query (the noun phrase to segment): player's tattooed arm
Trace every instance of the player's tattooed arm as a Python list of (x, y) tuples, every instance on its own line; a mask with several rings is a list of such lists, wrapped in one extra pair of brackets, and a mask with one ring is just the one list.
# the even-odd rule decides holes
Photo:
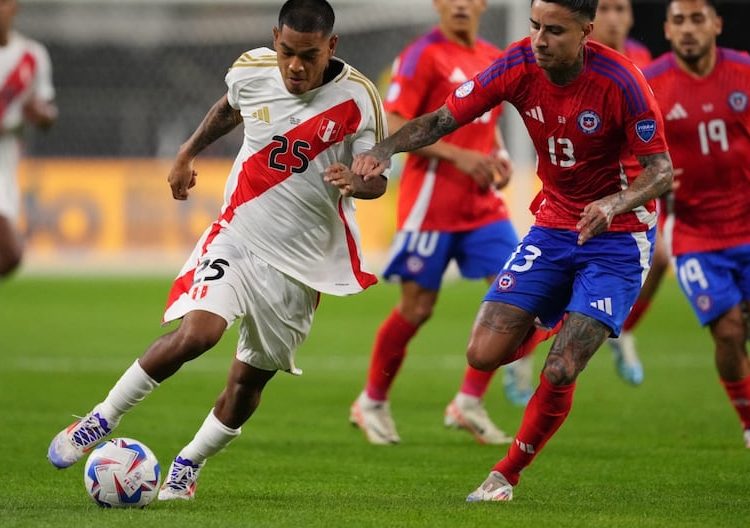
[(230, 106), (226, 94), (211, 107), (201, 123), (191, 136), (180, 148), (168, 177), (168, 181), (171, 188), (173, 197), (178, 200), (185, 200), (188, 196), (188, 190), (196, 184), (197, 171), (193, 169), (193, 161), (197, 155), (209, 145), (235, 128), (242, 120), (241, 113)]
[(356, 157), (352, 166), (353, 172), (364, 177), (365, 181), (382, 174), (389, 164), (390, 157), (397, 152), (409, 152), (431, 144), (435, 142), (442, 137), (458, 128), (458, 124), (453, 116), (446, 106), (441, 106), (438, 110), (418, 117), (409, 121), (395, 133), (377, 144), (369, 151)]
[(231, 131), (242, 122), (242, 117), (240, 111), (230, 107), (226, 93), (222, 98), (217, 101), (209, 110), (204, 118), (198, 127), (187, 141), (181, 146), (180, 153), (189, 157), (194, 158), (204, 149), (218, 139)]
[(630, 211), (663, 194), (671, 189), (673, 176), (673, 169), (671, 159), (668, 152), (665, 152), (637, 157), (643, 168), (642, 173), (623, 190), (590, 203), (586, 206), (581, 214), (581, 218), (577, 225), (579, 231), (578, 244), (582, 244), (594, 236), (607, 230), (615, 216)]

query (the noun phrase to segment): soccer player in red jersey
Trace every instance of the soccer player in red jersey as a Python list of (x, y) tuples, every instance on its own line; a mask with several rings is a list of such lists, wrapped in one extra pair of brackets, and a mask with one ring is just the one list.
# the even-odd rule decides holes
[[(400, 182), (397, 218), (397, 232), (384, 276), (389, 279), (398, 278), (402, 284), (399, 303), (382, 323), (375, 338), (366, 386), (351, 407), (350, 421), (361, 429), (370, 443), (382, 445), (394, 444), (400, 441), (390, 410), (388, 394), (404, 360), (408, 343), (431, 316), (438, 297), (443, 275), (451, 260), (455, 260), (464, 277), (492, 282), (498, 271), (499, 255), (509, 255), (518, 244), (518, 237), (508, 218), (506, 206), (496, 189), (505, 185), (510, 177), (511, 164), (497, 128), (500, 108), (496, 107), (432, 145), (407, 156)], [(409, 45), (394, 62), (392, 79), (385, 102), (389, 131), (396, 131), (409, 119), (440, 107), (455, 88), (489, 66), (501, 54), (500, 50), (478, 37), (480, 18), (486, 8), (486, 0), (435, 0), (434, 6), (439, 16), (439, 25)], [(487, 414), (482, 399), (495, 371), (483, 372), (468, 366), (461, 389), (445, 411), (445, 426), (465, 428), (482, 444), (508, 444), (512, 439), (494, 424)], [(529, 370), (526, 376), (518, 375), (521, 365), (513, 364), (516, 374), (511, 380), (527, 380), (522, 394), (517, 385), (506, 385), (506, 394), (524, 406), (531, 395), (531, 366), (529, 357), (521, 360)]]
[[(660, 214), (655, 247), (651, 268), (637, 300), (623, 326), (623, 330), (618, 338), (610, 338), (608, 342), (613, 353), (617, 372), (624, 381), (636, 386), (643, 382), (644, 376), (642, 364), (638, 355), (632, 331), (647, 311), (669, 266), (669, 255), (661, 234), (661, 228), (665, 216)], [(634, 23), (631, 0), (599, 0), (597, 10), (592, 38), (620, 52), (630, 59), (642, 70), (653, 60), (651, 54), (645, 46), (637, 41), (627, 37)], [(632, 155), (622, 160), (623, 167), (627, 173), (637, 175), (640, 171), (640, 165)]]
[(743, 320), (743, 309), (750, 299), (750, 167), (750, 55), (717, 46), (716, 40), (722, 29), (722, 22), (713, 0), (672, 0), (668, 3), (665, 34), (673, 50), (658, 58), (645, 72), (665, 117), (666, 132), (675, 167), (676, 183), (673, 195), (674, 223), (672, 242), (680, 285), (688, 298), (701, 324), (709, 327), (715, 346), (715, 360), (720, 380), (741, 420), (746, 448), (750, 448), (750, 366), (746, 345), (748, 332)]
[[(367, 178), (381, 173), (393, 153), (420, 148), (478, 117), (505, 100), (519, 109), (537, 151), (539, 176), (543, 185), (533, 227), (506, 262), (481, 305), (471, 335), (467, 353), (469, 364), (481, 370), (491, 370), (518, 357), (517, 348), (538, 319), (552, 325), (567, 315), (547, 357), (537, 389), (526, 407), (521, 426), (506, 456), (494, 466), (486, 480), (466, 498), (470, 501), (510, 501), (521, 473), (563, 423), (571, 408), (576, 378), (608, 336), (617, 336), (648, 272), (655, 233), (656, 217), (654, 199), (671, 188), (672, 166), (663, 133), (663, 120), (656, 102), (640, 70), (618, 53), (590, 40), (597, 0), (532, 0), (530, 16), (531, 36), (510, 45), (493, 65), (456, 89), (441, 108), (412, 120), (394, 134), (354, 160), (352, 171)], [(637, 178), (626, 177), (619, 163), (625, 151), (634, 153), (643, 168)]]

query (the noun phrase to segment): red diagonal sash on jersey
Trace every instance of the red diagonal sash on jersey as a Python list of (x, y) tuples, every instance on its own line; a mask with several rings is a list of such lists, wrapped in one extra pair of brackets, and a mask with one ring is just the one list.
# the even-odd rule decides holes
[(4, 84), (0, 88), (0, 119), (3, 118), (8, 107), (17, 97), (27, 89), (31, 82), (37, 66), (37, 62), (34, 56), (29, 52), (25, 52), (22, 56), (19, 61), (7, 77)]
[[(354, 100), (347, 100), (320, 113), (284, 133), (288, 147), (285, 152), (273, 152), (281, 147), (281, 142), (275, 141), (251, 156), (243, 163), (236, 188), (232, 194), (229, 205), (213, 225), (203, 245), (201, 254), (205, 254), (208, 246), (221, 230), (221, 220), (231, 221), (237, 207), (259, 196), (273, 187), (281, 183), (294, 174), (291, 170), (300, 166), (300, 160), (296, 158), (292, 151), (293, 145), (297, 142), (306, 142), (305, 148), (301, 151), (308, 160), (313, 160), (322, 152), (356, 131), (361, 121), (361, 113)], [(340, 209), (340, 218), (344, 224), (351, 263), (355, 276), (362, 287), (366, 287), (376, 282), (376, 277), (361, 271), (355, 243), (345, 218)], [(175, 279), (167, 301), (167, 309), (184, 293), (187, 293), (192, 285), (195, 270), (194, 269)], [(278, 170), (271, 166), (272, 152), (274, 156), (274, 164), (284, 166), (286, 170)]]
[[(342, 140), (347, 135), (355, 132), (361, 120), (361, 114), (354, 100), (347, 100), (307, 120), (283, 134), (287, 142), (286, 152), (274, 153), (273, 164), (284, 166), (285, 170), (272, 169), (271, 154), (281, 146), (280, 142), (273, 142), (248, 158), (243, 164), (237, 187), (232, 195), (230, 203), (224, 215), (224, 219), (231, 220), (237, 207), (259, 196), (293, 175), (292, 169), (300, 167), (300, 160), (291, 152), (295, 143), (304, 142), (308, 145), (302, 151), (308, 160), (313, 160), (322, 152)], [(330, 129), (335, 128), (334, 133), (321, 134), (320, 129), (325, 124)]]

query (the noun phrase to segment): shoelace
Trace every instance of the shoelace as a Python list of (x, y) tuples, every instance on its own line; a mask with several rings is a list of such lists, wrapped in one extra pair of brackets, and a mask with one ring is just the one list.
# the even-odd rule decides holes
[(72, 435), (71, 439), (76, 446), (81, 448), (85, 448), (107, 435), (111, 431), (105, 426), (106, 422), (96, 414), (92, 414), (84, 417), (75, 417), (80, 419), (77, 429)]
[(185, 491), (188, 487), (195, 479), (196, 469), (189, 465), (183, 465), (178, 463), (173, 466), (170, 476), (168, 486), (172, 489), (179, 491)]

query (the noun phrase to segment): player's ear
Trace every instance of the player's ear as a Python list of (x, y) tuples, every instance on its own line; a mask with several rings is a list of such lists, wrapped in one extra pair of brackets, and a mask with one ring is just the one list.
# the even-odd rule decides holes
[(280, 36), (281, 31), (279, 30), (281, 29), (274, 25), (273, 30), (273, 40), (274, 50), (277, 47)]
[(335, 53), (338, 41), (338, 35), (334, 34), (329, 38), (329, 52), (330, 52), (329, 56), (333, 56)]
[(722, 34), (723, 28), (723, 19), (722, 17), (717, 15), (715, 18), (715, 28), (716, 36), (718, 36)]
[(583, 25), (582, 30), (583, 32), (582, 43), (586, 43), (590, 37), (593, 31), (594, 25), (593, 21), (589, 21)]

